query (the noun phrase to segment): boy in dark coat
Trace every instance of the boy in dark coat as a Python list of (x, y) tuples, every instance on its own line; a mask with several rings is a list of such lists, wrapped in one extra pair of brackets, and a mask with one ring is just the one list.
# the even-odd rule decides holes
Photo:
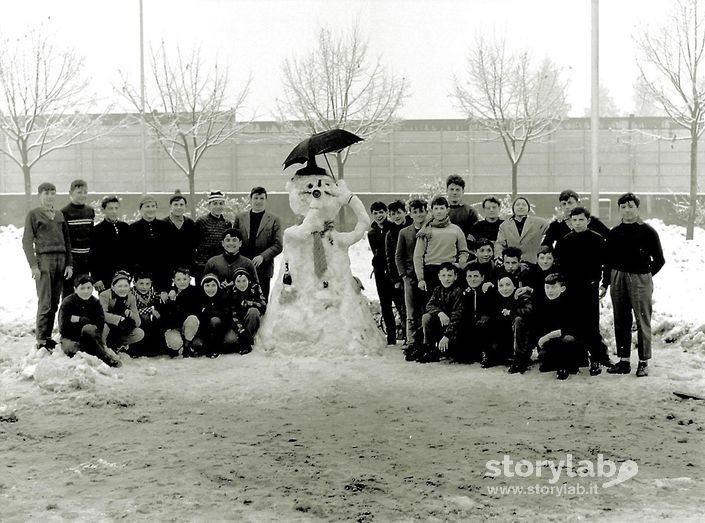
[(219, 354), (236, 352), (239, 336), (244, 332), (244, 328), (232, 313), (232, 306), (229, 293), (221, 290), (220, 283), (216, 275), (210, 273), (203, 276), (201, 283), (201, 290), (199, 308), (197, 315), (200, 323), (199, 331), (193, 341), (194, 351), (199, 354), (204, 354), (212, 358), (218, 357)]
[(164, 292), (168, 290), (170, 281), (169, 266), (166, 254), (168, 250), (167, 240), (168, 236), (167, 225), (164, 221), (156, 219), (157, 209), (157, 202), (153, 195), (143, 195), (139, 201), (139, 210), (142, 217), (130, 225), (130, 249), (133, 273), (143, 270), (149, 272), (152, 276), (154, 288), (158, 292)]
[(424, 338), (422, 351), (414, 355), (417, 362), (424, 363), (439, 361), (440, 355), (453, 350), (450, 343), (457, 340), (459, 324), (461, 320), (462, 308), (462, 290), (457, 284), (457, 270), (452, 262), (444, 262), (437, 273), (440, 284), (436, 286), (426, 306), (426, 312), (422, 317), (422, 325)]
[(400, 200), (395, 200), (388, 205), (388, 230), (385, 237), (385, 251), (386, 267), (389, 280), (392, 287), (392, 299), (401, 323), (396, 336), (404, 340), (404, 346), (407, 342), (406, 337), (406, 314), (403, 279), (396, 266), (396, 249), (400, 232), (404, 228), (412, 224), (412, 220), (407, 214), (404, 202)]
[[(570, 214), (573, 209), (579, 206), (579, 195), (570, 188), (561, 192), (558, 198), (562, 216), (555, 220), (550, 222), (542, 242), (543, 245), (548, 245), (555, 247), (557, 242), (573, 230)], [(606, 239), (609, 228), (597, 218), (593, 218), (588, 225), (589, 230), (594, 231)]]
[(221, 191), (211, 191), (209, 194), (207, 204), (209, 211), (207, 215), (199, 217), (196, 221), (197, 235), (198, 239), (195, 263), (196, 268), (194, 274), (196, 281), (199, 281), (203, 274), (210, 271), (204, 267), (211, 258), (218, 255), (221, 251), (221, 243), (225, 232), (233, 225), (223, 215), (226, 203), (225, 196)]
[(103, 341), (110, 348), (116, 347), (118, 352), (127, 352), (132, 344), (139, 342), (144, 338), (144, 331), (140, 328), (141, 320), (134, 296), (130, 291), (130, 275), (124, 271), (117, 271), (113, 277), (110, 288), (100, 293), (99, 297), (105, 316), (105, 325), (103, 331)]
[(251, 280), (249, 272), (243, 268), (235, 270), (233, 286), (231, 290), (232, 298), (232, 309), (235, 323), (243, 325), (244, 329), (244, 333), (240, 333), (240, 353), (245, 354), (251, 351), (254, 337), (260, 325), (261, 319), (265, 312), (266, 306), (266, 302), (258, 283)]
[[(87, 198), (87, 184), (84, 180), (76, 179), (71, 182), (69, 192), (70, 202), (61, 211), (67, 223), (70, 236), (74, 274), (87, 274), (91, 271), (90, 254), (95, 216), (95, 211), (91, 206), (86, 204)], [(63, 295), (66, 296), (72, 293), (74, 288), (72, 278), (65, 280)]]
[(461, 318), (457, 343), (454, 343), (452, 358), (456, 361), (463, 363), (471, 363), (481, 361), (482, 355), (488, 351), (489, 343), (489, 331), (492, 307), (492, 292), (487, 293), (483, 291), (483, 284), (485, 280), (485, 275), (482, 265), (477, 261), (471, 261), (465, 267), (463, 271), (467, 285), (462, 291), (461, 308)]
[(195, 264), (196, 248), (198, 241), (198, 232), (196, 224), (192, 219), (184, 215), (187, 209), (187, 199), (177, 190), (173, 196), (169, 199), (170, 210), (170, 214), (162, 220), (166, 225), (165, 230), (167, 250), (166, 257), (171, 272), (180, 267), (186, 267), (193, 270)]
[(577, 336), (576, 325), (585, 319), (577, 315), (565, 293), (566, 287), (563, 275), (559, 273), (553, 273), (546, 276), (542, 296), (536, 299), (535, 333), (538, 338), (537, 344), (538, 348), (539, 370), (543, 372), (557, 371), (557, 379), (564, 380), (571, 374), (577, 373), (578, 368), (587, 364), (587, 356), (584, 345)]
[(400, 230), (395, 250), (395, 263), (397, 272), (403, 279), (406, 320), (406, 334), (407, 346), (406, 353), (421, 342), (420, 336), (421, 320), (426, 300), (426, 295), (418, 286), (418, 282), (414, 268), (413, 255), (417, 239), (417, 234), (425, 222), (427, 214), (427, 202), (420, 199), (414, 199), (409, 202), (409, 208), (412, 224)]
[(599, 322), (599, 285), (604, 263), (605, 240), (601, 235), (590, 229), (588, 225), (591, 220), (590, 212), (585, 207), (575, 207), (571, 212), (572, 231), (558, 241), (556, 247), (556, 253), (561, 263), (561, 272), (565, 275), (567, 286), (567, 296), (571, 304), (571, 308), (581, 320), (577, 326), (579, 337), (587, 343), (591, 361), (590, 374), (594, 376), (601, 373), (601, 365), (611, 368), (607, 348), (601, 336)]
[(173, 286), (169, 291), (166, 301), (160, 307), (162, 325), (166, 329), (164, 335), (167, 347), (175, 354), (180, 354), (184, 357), (191, 357), (196, 355), (193, 349), (192, 343), (198, 331), (200, 324), (197, 314), (199, 309), (199, 289), (190, 284), (191, 277), (190, 269), (183, 267), (175, 270), (173, 277)]
[(483, 219), (476, 222), (471, 226), (470, 231), (471, 236), (476, 240), (484, 238), (490, 240), (494, 243), (497, 239), (499, 228), (503, 221), (499, 216), (501, 207), (501, 203), (495, 196), (488, 196), (483, 199), (482, 204)]
[(393, 308), (393, 285), (387, 267), (385, 248), (385, 238), (391, 224), (387, 218), (388, 212), (387, 205), (380, 201), (371, 203), (370, 209), (372, 221), (368, 234), (368, 240), (372, 253), (372, 265), (376, 287), (379, 299), (383, 323), (385, 328), (388, 345), (396, 345), (396, 323)]
[(517, 293), (517, 281), (514, 275), (505, 273), (499, 277), (496, 290), (493, 299), (493, 308), (491, 318), (491, 328), (492, 334), (489, 352), (484, 355), (482, 361), (482, 367), (486, 368), (499, 364), (505, 364), (511, 361), (509, 373), (523, 373), (530, 363), (532, 348), (528, 328), (531, 315), (533, 308), (531, 292)]
[(104, 311), (98, 299), (92, 296), (94, 287), (92, 277), (83, 273), (74, 279), (74, 292), (64, 298), (59, 314), (59, 321), (61, 337), (61, 347), (66, 356), (73, 357), (79, 350), (96, 356), (110, 366), (118, 367), (122, 364), (115, 352), (105, 346), (102, 338), (102, 334), (105, 322)]
[(119, 270), (127, 270), (131, 267), (130, 254), (132, 248), (129, 237), (129, 226), (126, 222), (119, 220), (120, 208), (120, 202), (117, 196), (105, 196), (100, 203), (104, 213), (104, 219), (93, 227), (93, 236), (91, 241), (90, 256), (91, 273), (95, 280), (95, 289), (100, 293), (109, 287), (115, 273)]
[(56, 188), (52, 183), (44, 182), (38, 188), (40, 206), (30, 211), (26, 217), (22, 243), (24, 252), (31, 270), (32, 277), (35, 281), (38, 299), (35, 332), (37, 350), (45, 348), (49, 351), (53, 350), (56, 344), (51, 337), (57, 310), (59, 306), (64, 281), (72, 277), (73, 271), (70, 238), (68, 227), (63, 214), (54, 210)]

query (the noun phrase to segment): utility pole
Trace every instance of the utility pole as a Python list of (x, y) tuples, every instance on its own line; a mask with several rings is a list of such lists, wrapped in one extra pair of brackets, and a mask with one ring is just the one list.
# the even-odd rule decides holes
[(591, 208), (590, 210), (592, 215), (599, 216), (599, 106), (599, 0), (591, 0)]
[(143, 14), (143, 0), (139, 0), (139, 21), (140, 43), (140, 105), (141, 127), (141, 164), (142, 186), (142, 192), (147, 194), (146, 152), (146, 126), (144, 114), (145, 102), (145, 85), (144, 62), (144, 37)]

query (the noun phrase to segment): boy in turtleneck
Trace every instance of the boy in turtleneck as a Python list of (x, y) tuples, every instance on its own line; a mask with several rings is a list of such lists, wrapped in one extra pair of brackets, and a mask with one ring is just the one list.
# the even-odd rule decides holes
[[(90, 205), (86, 205), (87, 197), (87, 184), (84, 180), (76, 179), (71, 182), (69, 191), (70, 203), (61, 209), (68, 226), (73, 262), (73, 275), (88, 274), (90, 270), (90, 251), (95, 215), (95, 211)], [(68, 278), (64, 284), (63, 296), (67, 296), (74, 292), (73, 278)]]
[(129, 238), (129, 224), (119, 219), (120, 211), (120, 201), (117, 196), (111, 195), (103, 198), (101, 204), (104, 214), (104, 219), (93, 228), (93, 235), (90, 254), (91, 264), (91, 273), (95, 280), (95, 288), (99, 293), (108, 288), (116, 271), (129, 269), (130, 263), (129, 254), (131, 250), (131, 244)]
[(231, 228), (225, 231), (223, 235), (221, 244), (223, 249), (223, 253), (209, 259), (205, 265), (204, 274), (213, 273), (218, 279), (222, 287), (227, 288), (233, 284), (235, 271), (240, 268), (246, 269), (250, 276), (250, 281), (259, 283), (256, 269), (250, 259), (239, 253), (242, 246), (242, 236), (239, 230)]
[(471, 235), (471, 230), (473, 226), (479, 219), (478, 213), (469, 205), (462, 201), (465, 188), (465, 182), (463, 178), (457, 175), (450, 175), (446, 181), (446, 186), (447, 198), (449, 205), (449, 218), (451, 222), (461, 228), (466, 239)]

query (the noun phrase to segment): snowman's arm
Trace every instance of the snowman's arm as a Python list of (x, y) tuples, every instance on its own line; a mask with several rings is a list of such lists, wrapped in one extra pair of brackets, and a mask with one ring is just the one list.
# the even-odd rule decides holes
[(363, 238), (365, 232), (369, 229), (371, 222), (363, 204), (357, 196), (351, 194), (348, 204), (353, 211), (357, 218), (357, 222), (354, 230), (346, 233), (338, 233), (337, 236), (340, 243), (349, 246), (357, 242)]

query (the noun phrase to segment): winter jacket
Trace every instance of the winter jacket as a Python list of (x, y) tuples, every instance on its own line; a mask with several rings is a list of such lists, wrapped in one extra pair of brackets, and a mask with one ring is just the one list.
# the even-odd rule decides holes
[(387, 273), (394, 284), (402, 281), (402, 273), (399, 272), (396, 265), (396, 254), (398, 239), (402, 229), (411, 225), (413, 220), (407, 215), (405, 220), (402, 224), (398, 225), (390, 221), (388, 230), (385, 237), (385, 252)]
[[(525, 293), (518, 297), (515, 296), (515, 293), (508, 297), (504, 297), (495, 290), (493, 288), (490, 292), (492, 293), (492, 320), (501, 322), (505, 321), (510, 322), (517, 317), (521, 317), (525, 319), (531, 318), (534, 310), (533, 298), (532, 293)], [(507, 309), (511, 312), (508, 316), (503, 315), (502, 310)]]
[(204, 274), (212, 273), (216, 275), (221, 283), (221, 287), (227, 287), (233, 284), (233, 276), (236, 270), (240, 268), (246, 269), (249, 273), (251, 282), (259, 283), (257, 273), (252, 261), (248, 258), (240, 254), (232, 254), (225, 252), (209, 259), (205, 266)]
[(220, 318), (228, 327), (236, 332), (242, 332), (244, 328), (234, 309), (234, 301), (233, 296), (229, 289), (218, 289), (218, 292), (213, 296), (209, 298), (201, 288), (199, 295), (199, 302), (197, 315), (202, 325), (207, 325), (211, 318)]
[(113, 290), (109, 288), (100, 293), (99, 299), (105, 315), (105, 322), (111, 326), (117, 326), (121, 320), (125, 321), (125, 313), (128, 309), (130, 312), (129, 319), (134, 320), (134, 327), (140, 327), (141, 321), (135, 298), (132, 293), (128, 293), (126, 297), (122, 298), (116, 295)]
[(231, 227), (231, 223), (225, 219), (222, 215), (217, 218), (210, 213), (205, 216), (200, 217), (196, 220), (196, 224), (198, 241), (195, 261), (197, 265), (201, 266), (206, 264), (210, 258), (219, 254), (222, 250), (222, 242), (224, 233)]
[[(565, 219), (552, 220), (549, 224), (542, 241), (542, 245), (548, 245), (555, 247), (557, 243), (569, 233), (572, 232), (572, 228), (569, 227)], [(606, 239), (609, 229), (599, 218), (591, 217), (588, 223), (588, 230), (593, 231)]]
[(493, 241), (494, 243), (497, 239), (499, 228), (504, 221), (499, 219), (494, 222), (489, 222), (484, 219), (474, 223), (470, 229), (470, 235), (476, 240), (483, 238)]
[(133, 287), (130, 292), (135, 299), (137, 308), (140, 315), (151, 315), (153, 311), (153, 307), (160, 307), (160, 298), (153, 288), (150, 288), (146, 294), (142, 294)]
[(155, 289), (159, 291), (168, 288), (171, 278), (170, 268), (167, 262), (168, 242), (167, 224), (161, 220), (155, 219), (151, 221), (140, 219), (130, 225), (130, 248), (133, 274), (136, 270), (145, 270), (151, 273)]
[(555, 250), (556, 258), (560, 261), (561, 271), (565, 276), (569, 287), (573, 285), (598, 284), (602, 276), (605, 250), (605, 240), (599, 233), (589, 230), (579, 233), (572, 231), (558, 241)]
[(233, 310), (234, 314), (239, 320), (243, 321), (246, 314), (250, 308), (254, 308), (259, 311), (262, 316), (266, 308), (266, 303), (259, 284), (255, 283), (251, 283), (245, 291), (240, 291), (234, 285), (231, 289), (231, 297)]
[(372, 253), (372, 266), (377, 277), (381, 277), (387, 273), (387, 266), (385, 250), (385, 241), (386, 235), (390, 228), (391, 223), (389, 220), (385, 220), (381, 226), (377, 222), (373, 221), (368, 232), (368, 240)]
[(640, 220), (635, 223), (621, 223), (609, 231), (607, 238), (604, 273), (602, 286), (609, 287), (611, 269), (634, 274), (649, 274), (654, 275), (658, 273), (665, 263), (663, 252), (658, 233), (649, 225)]
[(482, 285), (478, 289), (466, 288), (462, 290), (461, 312), (462, 326), (470, 326), (475, 324), (482, 318), (488, 319), (492, 313), (494, 295), (491, 291), (485, 292), (482, 291)]
[(576, 334), (576, 321), (579, 322), (584, 318), (575, 318), (575, 310), (571, 307), (565, 291), (559, 297), (554, 300), (549, 300), (545, 293), (535, 298), (534, 302), (535, 306), (535, 311), (533, 323), (535, 338), (538, 339), (548, 333), (557, 330), (561, 330), (561, 335), (572, 334)]
[(243, 243), (241, 251), (244, 256), (251, 259), (258, 255), (262, 256), (263, 260), (262, 264), (258, 268), (259, 272), (270, 279), (273, 275), (274, 258), (282, 252), (283, 244), (281, 223), (279, 218), (268, 211), (264, 211), (261, 220), (257, 229), (254, 244), (254, 250), (250, 249), (251, 240), (250, 211), (246, 211), (237, 215), (233, 223), (233, 228), (238, 229), (243, 237)]
[(59, 211), (55, 211), (53, 219), (49, 217), (43, 208), (35, 208), (29, 212), (26, 218), (22, 242), (25, 255), (30, 267), (38, 267), (37, 256), (44, 254), (66, 254), (66, 266), (72, 266), (73, 261), (71, 251), (70, 235), (64, 215)]
[[(79, 341), (82, 328), (86, 325), (95, 325), (100, 334), (104, 328), (105, 320), (104, 311), (98, 299), (92, 296), (85, 300), (81, 299), (78, 295), (74, 293), (64, 298), (59, 313), (59, 328), (62, 338), (66, 338), (74, 341)], [(79, 317), (77, 322), (71, 321), (73, 317)]]
[(499, 227), (497, 239), (495, 243), (495, 257), (500, 258), (504, 249), (510, 246), (522, 249), (522, 260), (535, 264), (537, 260), (537, 253), (540, 246), (544, 234), (548, 226), (547, 221), (543, 218), (535, 216), (527, 216), (524, 220), (522, 231), (519, 233), (515, 220), (512, 218), (505, 220)]
[(456, 338), (462, 318), (462, 296), (463, 292), (459, 286), (454, 284), (449, 287), (445, 287), (439, 284), (433, 291), (429, 300), (426, 306), (426, 313), (435, 314), (442, 312), (449, 316), (449, 323), (443, 329), (443, 335), (451, 339)]
[(416, 282), (416, 274), (414, 268), (414, 251), (417, 240), (417, 234), (419, 230), (412, 224), (400, 230), (395, 253), (395, 263), (398, 273), (403, 277), (407, 277)]
[(159, 309), (163, 325), (167, 328), (176, 329), (180, 329), (187, 317), (192, 315), (196, 316), (198, 315), (200, 303), (199, 288), (189, 285), (188, 287), (180, 291), (175, 288), (170, 289), (169, 295), (173, 290), (176, 294), (175, 299), (167, 298), (166, 302), (160, 304)]
[(161, 220), (166, 224), (165, 231), (165, 239), (167, 251), (165, 257), (168, 263), (170, 270), (170, 275), (176, 269), (182, 267), (190, 269), (194, 268), (198, 238), (198, 233), (196, 224), (190, 217), (184, 217), (184, 221), (180, 229), (178, 228), (169, 216)]
[(94, 226), (90, 254), (90, 271), (96, 282), (102, 281), (106, 288), (110, 286), (112, 278), (117, 270), (124, 270), (129, 271), (131, 267), (130, 255), (132, 248), (129, 235), (129, 225), (124, 221), (111, 222), (104, 220)]

